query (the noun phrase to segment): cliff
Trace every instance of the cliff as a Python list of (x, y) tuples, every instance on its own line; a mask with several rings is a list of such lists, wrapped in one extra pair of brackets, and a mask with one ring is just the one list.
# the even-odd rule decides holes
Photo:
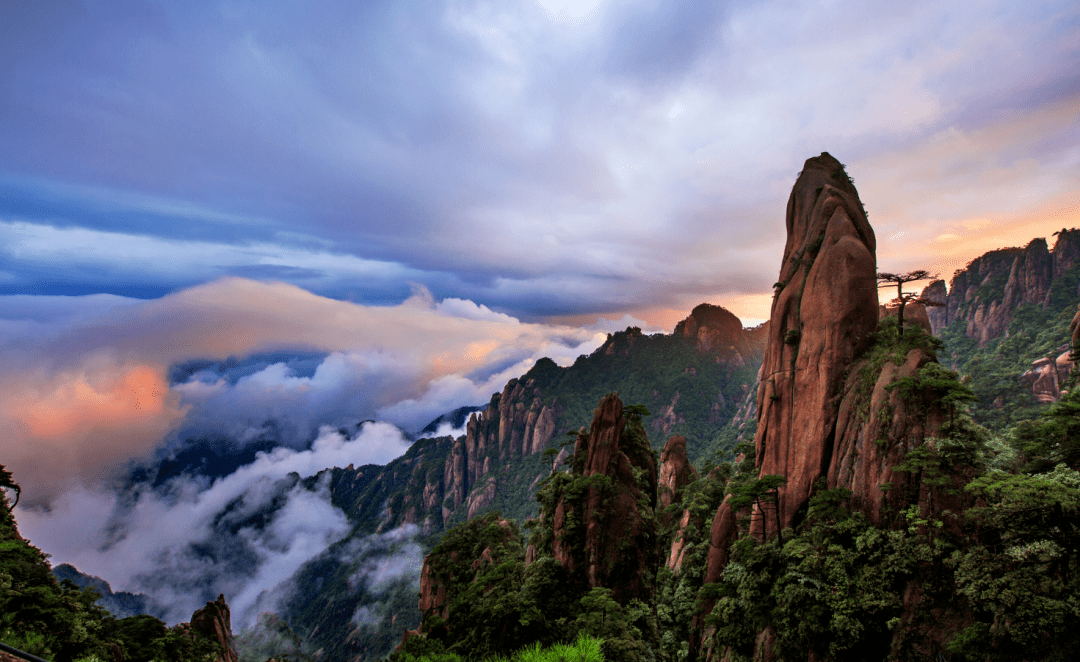
[(762, 474), (784, 475), (789, 482), (779, 493), (778, 518), (780, 527), (790, 527), (808, 498), (814, 480), (829, 470), (832, 463), (843, 387), (851, 366), (869, 347), (877, 327), (878, 309), (876, 279), (875, 238), (855, 189), (837, 160), (826, 153), (808, 160), (792, 191), (787, 208), (787, 241), (770, 318), (769, 342), (762, 368), (758, 396), (757, 462)]
[(657, 496), (657, 466), (643, 428), (637, 415), (625, 413), (622, 402), (616, 394), (608, 394), (598, 405), (588, 432), (579, 434), (575, 444), (573, 477), (585, 479), (583, 491), (565, 490), (558, 496), (553, 512), (544, 514), (551, 518), (553, 530), (552, 556), (566, 570), (570, 578), (591, 588), (602, 587), (610, 588), (614, 599), (622, 605), (635, 598), (647, 602), (652, 596), (654, 577), (658, 562), (657, 532), (654, 514)]
[(541, 459), (542, 451), (591, 421), (591, 405), (608, 392), (619, 392), (631, 402), (647, 406), (652, 413), (641, 418), (658, 441), (676, 435), (685, 438), (687, 461), (712, 455), (716, 429), (746, 423), (746, 400), (766, 344), (767, 327), (745, 330), (737, 317), (720, 306), (701, 304), (676, 326), (674, 333), (646, 335), (635, 327), (609, 336), (599, 349), (564, 369), (548, 359), (541, 359), (523, 377), (512, 379), (482, 408), (469, 414), (464, 437), (418, 440), (404, 456), (384, 466), (332, 469), (332, 500), (367, 531), (385, 531), (406, 524), (416, 524), (427, 535), (494, 509), (519, 519), (535, 515), (537, 506), (530, 499), (551, 467)]
[[(1058, 231), (1053, 251), (1049, 249), (1045, 238), (1034, 239), (1024, 248), (1007, 248), (989, 252), (975, 259), (964, 268), (955, 272), (948, 288), (943, 281), (936, 281), (923, 290), (923, 294), (946, 305), (928, 312), (934, 334), (939, 334), (946, 327), (957, 322), (963, 323), (966, 336), (976, 339), (981, 348), (991, 340), (1005, 335), (1018, 307), (1025, 304), (1035, 304), (1044, 308), (1051, 303), (1051, 289), (1070, 274), (1080, 261), (1080, 229)], [(1075, 283), (1070, 283), (1071, 294), (1077, 294)]]
[[(728, 496), (717, 510), (711, 526), (705, 585), (719, 581), (727, 564), (731, 544), (748, 524), (749, 535), (761, 540), (804, 522), (811, 497), (822, 490), (844, 490), (852, 505), (876, 525), (886, 524), (886, 513), (896, 513), (908, 503), (918, 502), (924, 510), (933, 506), (918, 471), (897, 471), (904, 458), (940, 429), (948, 417), (941, 407), (942, 394), (930, 387), (936, 374), (935, 341), (914, 324), (900, 337), (894, 320), (879, 321), (876, 284), (875, 238), (855, 189), (839, 162), (827, 153), (807, 161), (794, 187), (787, 208), (787, 241), (769, 325), (769, 339), (757, 394), (758, 419), (754, 453), (758, 479), (784, 477), (770, 508), (756, 502), (751, 512), (740, 512)], [(691, 652), (696, 651), (705, 634), (704, 617), (710, 612), (715, 600), (706, 600), (691, 641)]]

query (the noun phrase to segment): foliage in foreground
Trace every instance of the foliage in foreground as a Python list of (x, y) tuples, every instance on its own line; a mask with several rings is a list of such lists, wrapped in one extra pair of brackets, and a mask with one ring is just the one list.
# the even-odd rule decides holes
[[(807, 519), (795, 530), (761, 543), (748, 535), (732, 544), (730, 560), (719, 582), (704, 587), (702, 594), (717, 599), (708, 622), (713, 629), (710, 645), (731, 652), (731, 660), (751, 660), (761, 643), (760, 633), (768, 631), (778, 660), (805, 659), (811, 650), (818, 660), (926, 659), (973, 660), (1067, 660), (1080, 645), (1080, 479), (1074, 429), (1080, 429), (1080, 395), (1069, 394), (1042, 417), (1013, 430), (1006, 438), (993, 438), (963, 415), (908, 457), (898, 470), (919, 471), (928, 490), (922, 502), (895, 514), (891, 527), (877, 527), (847, 505), (851, 494), (845, 490), (821, 490), (813, 497)], [(960, 488), (955, 478), (969, 474), (974, 466), (979, 474)]]
[[(181, 626), (169, 628), (157, 618), (143, 615), (117, 619), (94, 603), (101, 596), (93, 589), (81, 589), (69, 580), (58, 583), (52, 573), (48, 561), (48, 556), (19, 536), (5, 495), (0, 490), (0, 641), (31, 654), (58, 662), (88, 662), (121, 658), (126, 662), (187, 662), (217, 659), (220, 654), (219, 643)], [(0, 475), (6, 473), (0, 464)]]
[[(555, 644), (544, 648), (537, 642), (523, 648), (507, 656), (493, 656), (484, 658), (483, 662), (606, 662), (602, 652), (603, 640), (582, 633), (572, 644)], [(393, 654), (388, 658), (389, 662), (465, 662), (466, 659), (453, 652), (448, 652), (438, 639), (413, 638), (406, 641), (402, 651)]]

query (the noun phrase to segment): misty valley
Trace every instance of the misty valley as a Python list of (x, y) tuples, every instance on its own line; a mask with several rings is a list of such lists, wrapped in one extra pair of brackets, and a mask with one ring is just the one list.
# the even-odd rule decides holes
[[(744, 660), (1067, 660), (1080, 646), (1080, 402), (1074, 350), (1080, 342), (1080, 229), (989, 252), (943, 281), (935, 279), (905, 306), (880, 305), (876, 238), (853, 182), (837, 159), (826, 153), (807, 160), (791, 191), (786, 214), (788, 235), (768, 321), (750, 329), (722, 306), (699, 304), (667, 335), (626, 327), (569, 361), (538, 358), (522, 373), (504, 375), (522, 364), (515, 354), (475, 378), (498, 389), (485, 403), (451, 397), (417, 408), (409, 424), (341, 420), (354, 391), (392, 386), (353, 382), (291, 419), (266, 400), (255, 423), (231, 409), (228, 393), (273, 382), (322, 379), (345, 358), (307, 350), (171, 365), (169, 383), (220, 409), (193, 409), (189, 434), (126, 470), (114, 489), (69, 493), (46, 508), (19, 502), (19, 475), (0, 470), (0, 642), (48, 660), (181, 661), (443, 662), (548, 658), (617, 662), (712, 662)], [(16, 524), (96, 528), (76, 557), (50, 560)], [(559, 344), (567, 353), (586, 345), (576, 337)]]

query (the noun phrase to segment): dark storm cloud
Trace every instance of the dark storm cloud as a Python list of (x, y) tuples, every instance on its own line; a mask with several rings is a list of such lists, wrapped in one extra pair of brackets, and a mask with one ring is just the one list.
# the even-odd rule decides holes
[[(553, 19), (539, 3), (457, 2), (6, 3), (0, 14), (0, 235), (0, 292), (110, 293), (152, 296), (226, 275), (283, 279), (324, 295), (378, 303), (402, 301), (413, 281), (444, 297), (467, 297), (519, 316), (617, 312), (633, 307), (689, 307), (707, 296), (768, 294), (782, 237), (785, 197), (804, 158), (828, 149), (845, 161), (861, 185), (861, 164), (894, 163), (948, 131), (972, 132), (1077, 98), (1078, 11), (1072, 2), (1045, 3), (1035, 8), (1008, 2), (898, 5), (604, 1), (574, 20)], [(1071, 173), (1075, 123), (1056, 119), (1039, 139), (978, 147), (1003, 156), (1024, 188), (1055, 191)], [(913, 219), (877, 214), (882, 235), (890, 236)], [(1027, 172), (1012, 165), (1033, 158), (1059, 167)], [(23, 245), (59, 231), (58, 250)], [(957, 216), (986, 215), (974, 194)], [(939, 181), (940, 195), (971, 182)]]

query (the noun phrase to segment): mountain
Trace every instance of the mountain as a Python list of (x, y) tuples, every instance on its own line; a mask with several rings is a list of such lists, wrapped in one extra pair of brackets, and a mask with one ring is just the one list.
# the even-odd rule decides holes
[(85, 574), (77, 570), (74, 566), (65, 563), (54, 567), (52, 571), (57, 580), (61, 582), (69, 580), (81, 589), (91, 589), (97, 592), (101, 596), (95, 604), (105, 609), (118, 618), (148, 614), (162, 619), (165, 614), (155, 613), (148, 596), (141, 594), (135, 594), (128, 592), (113, 592), (108, 582), (98, 577)]
[[(427, 557), (421, 574), (421, 627), (406, 633), (390, 662), (407, 662), (421, 655), (453, 662), (586, 635), (602, 638), (604, 658), (612, 661), (779, 660), (1066, 660), (1080, 644), (1080, 612), (1074, 606), (1080, 576), (1080, 392), (1070, 394), (996, 437), (969, 417), (966, 406), (978, 396), (937, 359), (945, 345), (918, 324), (880, 313), (875, 298), (875, 241), (855, 188), (840, 162), (825, 153), (807, 161), (788, 202), (787, 241), (757, 392), (757, 429), (753, 450), (698, 476), (684, 470), (677, 439), (665, 444), (665, 466), (655, 467), (640, 406), (625, 406), (614, 393), (601, 398), (589, 426), (576, 432), (566, 473), (553, 466), (539, 490), (540, 515), (526, 523), (528, 540), (513, 521), (491, 513), (452, 527)], [(658, 476), (683, 476), (663, 487)], [(671, 506), (659, 507), (669, 489)]]
[(965, 335), (975, 339), (980, 347), (984, 347), (989, 341), (1007, 334), (1010, 323), (1021, 306), (1061, 307), (1067, 298), (1076, 296), (1079, 280), (1076, 268), (1080, 263), (1080, 231), (1075, 228), (1054, 233), (1057, 237), (1053, 250), (1049, 250), (1046, 238), (1033, 239), (1025, 248), (1006, 248), (989, 252), (975, 259), (964, 268), (956, 271), (947, 290), (943, 281), (934, 281), (922, 293), (946, 305), (929, 311), (933, 332), (937, 334), (954, 323), (963, 322)]
[(544, 479), (562, 465), (580, 431), (594, 416), (590, 405), (612, 391), (643, 409), (640, 424), (649, 431), (652, 451), (659, 452), (669, 437), (682, 437), (688, 455), (704, 462), (731, 452), (746, 427), (747, 404), (763, 353), (767, 328), (744, 329), (737, 317), (720, 307), (702, 303), (669, 334), (645, 334), (636, 326), (610, 335), (600, 348), (565, 368), (542, 358), (524, 376), (512, 380), (481, 410), (469, 413), (464, 436), (418, 439), (404, 455), (386, 465), (334, 468), (308, 480), (330, 479), (331, 502), (349, 516), (354, 531), (300, 571), (298, 583), (306, 588), (285, 600), (280, 612), (294, 632), (308, 642), (307, 648), (331, 659), (374, 659), (387, 653), (405, 629), (415, 628), (421, 618), (414, 599), (417, 588), (404, 577), (373, 591), (355, 579), (372, 557), (348, 552), (380, 545), (400, 531), (415, 531), (416, 542), (427, 552), (447, 528), (496, 510), (519, 523), (538, 514), (540, 506), (535, 497)]
[[(168, 629), (164, 622), (152, 616), (136, 615), (118, 618), (96, 604), (99, 587), (109, 591), (108, 584), (79, 573), (69, 566), (51, 570), (46, 555), (21, 536), (4, 491), (0, 489), (0, 641), (35, 656), (58, 660), (113, 660), (117, 662), (148, 662), (155, 660), (178, 662), (201, 660), (208, 662), (239, 662), (233, 647), (229, 609), (223, 596), (192, 614), (191, 621)], [(0, 485), (11, 488), (16, 485), (11, 474), (0, 464)], [(126, 606), (135, 606), (140, 596), (112, 595)], [(18, 659), (0, 652), (1, 659)]]
[(1080, 229), (1058, 231), (1053, 249), (1049, 250), (1045, 238), (1034, 239), (1024, 248), (1009, 248), (988, 252), (954, 273), (948, 289), (943, 281), (934, 281), (922, 294), (946, 305), (928, 310), (934, 333), (943, 340), (942, 362), (961, 373), (979, 398), (971, 408), (974, 419), (996, 432), (1045, 412), (1048, 406), (1060, 399), (1074, 370), (1069, 357), (1070, 324), (1080, 305)]

